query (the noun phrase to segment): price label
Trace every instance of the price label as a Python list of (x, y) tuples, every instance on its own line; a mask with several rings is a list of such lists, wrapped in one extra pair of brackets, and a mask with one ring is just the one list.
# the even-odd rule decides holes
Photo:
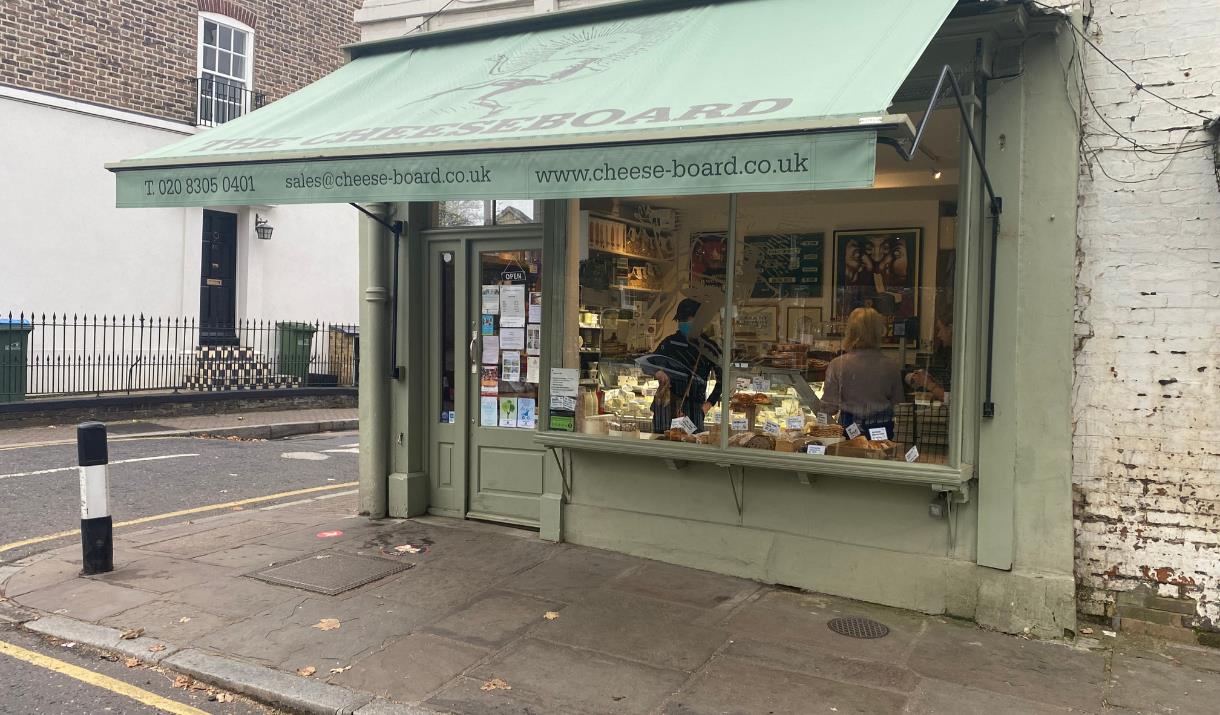
[(869, 428), (869, 439), (873, 441), (884, 441), (888, 439), (888, 434), (886, 429), (882, 427), (883, 428)]
[(829, 425), (829, 418), (828, 413), (820, 412), (816, 414), (816, 420), (818, 424), (823, 425)]
[(552, 394), (550, 398), (550, 409), (555, 410), (573, 412), (576, 410), (577, 401), (575, 397), (570, 397)]
[(917, 461), (919, 457), (919, 451), (917, 446), (912, 446), (910, 450), (905, 453), (905, 457), (906, 461), (912, 463)]
[(805, 419), (803, 415), (799, 415), (797, 416), (790, 416), (786, 418), (786, 428), (789, 430), (803, 430), (805, 423)]
[(735, 391), (746, 391), (751, 389), (752, 381), (750, 377), (737, 377), (735, 380)]
[(846, 434), (849, 439), (853, 439), (861, 435), (861, 430), (857, 424), (851, 423), (845, 430)]
[(764, 425), (763, 429), (766, 434), (773, 436), (779, 436), (781, 432), (781, 429), (779, 424), (773, 421), (767, 421)]
[(768, 392), (771, 388), (771, 383), (769, 379), (764, 377), (757, 376), (752, 378), (752, 387), (755, 392)]
[(731, 429), (735, 432), (740, 432), (748, 430), (748, 418), (733, 418), (731, 422)]
[(692, 434), (697, 430), (696, 426), (689, 417), (684, 416), (682, 417), (676, 418), (671, 421), (671, 429), (680, 429), (688, 434)]
[(823, 445), (815, 444), (811, 444), (807, 446), (807, 453), (811, 455), (825, 455), (826, 451), (826, 447)]

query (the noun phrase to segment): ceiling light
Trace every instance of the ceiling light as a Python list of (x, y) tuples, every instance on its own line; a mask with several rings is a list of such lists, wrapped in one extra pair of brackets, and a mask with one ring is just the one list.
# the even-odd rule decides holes
[(942, 177), (943, 174), (941, 170), (934, 170), (932, 174), (932, 179), (939, 181)]

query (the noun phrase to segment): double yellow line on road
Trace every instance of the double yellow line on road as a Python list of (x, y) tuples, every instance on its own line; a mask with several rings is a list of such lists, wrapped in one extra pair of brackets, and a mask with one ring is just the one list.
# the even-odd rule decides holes
[[(192, 508), (115, 523), (114, 528), (134, 526), (172, 518), (244, 506), (308, 494), (318, 493), (357, 486), (358, 482), (341, 483), (301, 489), (223, 503)], [(79, 528), (31, 538), (0, 545), (0, 553), (49, 541), (79, 535)]]
[(0, 640), (0, 653), (36, 666), (62, 674), (87, 684), (113, 692), (162, 711), (179, 715), (208, 715), (205, 711), (161, 696), (142, 689), (125, 682)]

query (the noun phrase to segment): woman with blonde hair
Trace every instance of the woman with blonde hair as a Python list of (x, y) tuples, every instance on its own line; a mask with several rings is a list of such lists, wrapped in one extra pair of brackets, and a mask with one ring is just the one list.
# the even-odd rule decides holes
[(872, 307), (862, 307), (854, 310), (849, 316), (842, 345), (844, 353), (831, 361), (828, 367), (821, 401), (827, 412), (839, 412), (839, 423), (845, 427), (856, 423), (863, 435), (868, 436), (870, 428), (884, 428), (888, 439), (894, 439), (894, 407), (904, 399), (904, 391), (901, 371), (898, 364), (883, 354), (880, 348), (887, 330), (886, 319)]

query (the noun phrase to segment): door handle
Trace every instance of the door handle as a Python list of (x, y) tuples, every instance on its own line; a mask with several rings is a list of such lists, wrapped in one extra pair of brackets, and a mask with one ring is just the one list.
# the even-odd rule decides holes
[(470, 342), (468, 346), (468, 359), (470, 363), (470, 370), (471, 374), (477, 374), (478, 363), (475, 352), (478, 339), (478, 330), (472, 330)]

